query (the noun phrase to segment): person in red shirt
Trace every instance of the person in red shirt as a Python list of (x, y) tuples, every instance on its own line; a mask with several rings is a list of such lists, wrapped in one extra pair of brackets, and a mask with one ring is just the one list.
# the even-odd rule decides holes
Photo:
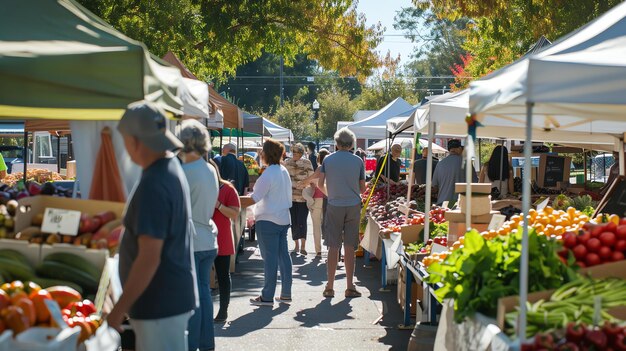
[(220, 303), (220, 308), (214, 320), (217, 323), (222, 323), (226, 321), (228, 316), (228, 307), (230, 299), (231, 286), (230, 267), (230, 256), (235, 254), (234, 241), (233, 237), (231, 220), (236, 219), (240, 210), (240, 202), (238, 192), (231, 183), (223, 179), (218, 170), (219, 188), (218, 199), (216, 203), (216, 209), (212, 218), (218, 229), (218, 234), (217, 238), (218, 244), (218, 255), (215, 260), (215, 269), (219, 287)]

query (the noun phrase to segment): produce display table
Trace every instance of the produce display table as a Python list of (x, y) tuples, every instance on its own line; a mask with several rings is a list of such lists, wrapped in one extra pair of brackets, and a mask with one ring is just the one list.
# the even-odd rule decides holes
[[(424, 307), (428, 307), (428, 317), (427, 321), (433, 323), (437, 322), (437, 307), (441, 304), (434, 293), (438, 288), (438, 286), (432, 286), (426, 283), (425, 280), (428, 276), (428, 274), (422, 265), (417, 264), (403, 255), (400, 260), (401, 264), (412, 274), (407, 274), (407, 285), (410, 286), (409, 281), (412, 279), (422, 282), (424, 300), (428, 297), (428, 301), (423, 301)], [(404, 319), (406, 325), (410, 319), (410, 313), (407, 314), (407, 309), (405, 307)], [(410, 302), (412, 298), (409, 287), (407, 295), (406, 301)]]
[(503, 351), (510, 350), (513, 346), (512, 342), (496, 325), (496, 321), (481, 314), (476, 314), (474, 318), (468, 319), (464, 322), (458, 325), (454, 320), (453, 300), (444, 300), (443, 307), (435, 341), (435, 349), (442, 351)]

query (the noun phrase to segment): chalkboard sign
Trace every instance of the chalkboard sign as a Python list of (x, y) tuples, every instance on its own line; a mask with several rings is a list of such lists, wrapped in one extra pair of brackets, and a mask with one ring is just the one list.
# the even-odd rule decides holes
[(565, 159), (562, 157), (546, 156), (546, 166), (544, 172), (544, 187), (553, 187), (557, 186), (557, 182), (562, 182), (564, 178), (565, 163)]
[(540, 161), (538, 173), (538, 178), (537, 182), (540, 187), (558, 187), (560, 182), (565, 182), (569, 181), (570, 165), (571, 159), (567, 157), (552, 155), (547, 155), (545, 154), (540, 156)]
[(626, 176), (619, 176), (613, 183), (607, 192), (604, 197), (600, 202), (597, 208), (596, 213), (615, 214), (621, 217), (626, 217)]

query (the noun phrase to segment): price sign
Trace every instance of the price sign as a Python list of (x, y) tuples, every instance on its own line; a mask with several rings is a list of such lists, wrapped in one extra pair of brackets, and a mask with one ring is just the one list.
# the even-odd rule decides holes
[(439, 253), (448, 251), (448, 248), (445, 246), (435, 243), (433, 243), (431, 247), (431, 254), (435, 253)]
[(43, 233), (60, 233), (58, 234), (77, 236), (80, 222), (81, 212), (77, 211), (51, 208), (46, 208), (41, 229)]
[(67, 324), (62, 317), (61, 309), (60, 308), (58, 303), (54, 300), (49, 300), (45, 299), (43, 300), (50, 313), (50, 315), (52, 319), (59, 327), (63, 329), (68, 328)]
[(496, 230), (500, 228), (504, 223), (507, 217), (501, 214), (494, 214), (492, 217), (488, 227), (488, 230)]
[(550, 198), (548, 197), (537, 206), (537, 211), (539, 212), (543, 211), (544, 208), (548, 205)]

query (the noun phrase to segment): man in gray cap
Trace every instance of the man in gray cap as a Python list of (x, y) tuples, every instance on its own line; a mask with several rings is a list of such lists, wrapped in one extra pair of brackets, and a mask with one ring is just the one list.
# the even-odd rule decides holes
[(181, 148), (182, 144), (172, 133), (167, 130), (163, 111), (154, 104), (146, 101), (140, 101), (129, 105), (118, 125), (118, 130), (123, 136), (126, 149), (132, 161), (142, 168), (141, 178), (128, 200), (124, 221), (125, 230), (119, 250), (119, 273), (124, 292), (107, 318), (109, 325), (120, 331), (123, 320), (128, 315), (135, 334), (136, 350), (187, 350), (186, 330), (192, 311), (199, 304), (192, 259), (193, 249), (190, 245), (193, 228), (190, 224), (191, 207), (188, 183), (179, 161), (167, 152)]

